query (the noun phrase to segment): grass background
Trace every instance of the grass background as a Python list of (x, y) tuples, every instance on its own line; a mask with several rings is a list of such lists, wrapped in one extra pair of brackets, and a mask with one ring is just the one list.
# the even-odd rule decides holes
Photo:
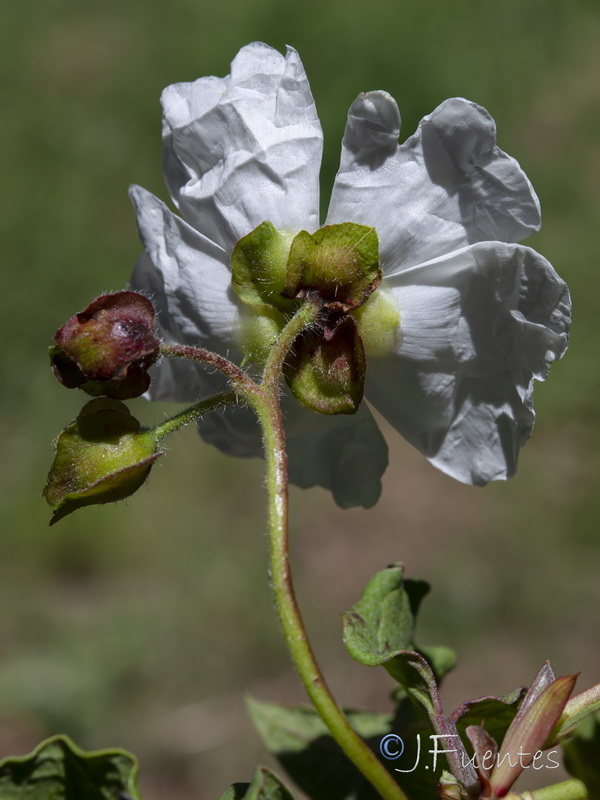
[[(387, 709), (387, 676), (351, 663), (340, 642), (340, 613), (357, 599), (367, 578), (391, 561), (404, 561), (410, 574), (434, 584), (421, 620), (421, 642), (450, 644), (459, 651), (460, 665), (446, 683), (444, 698), (449, 711), (467, 697), (510, 690), (529, 681), (543, 660), (550, 657), (559, 674), (582, 670), (581, 689), (598, 680), (599, 545), (598, 286), (600, 198), (600, 10), (595, 2), (551, 0), (386, 0), (289, 3), (285, 1), (23, 0), (0, 7), (2, 315), (2, 391), (0, 401), (0, 756), (25, 752), (47, 734), (65, 731), (86, 748), (120, 745), (139, 753), (146, 800), (213, 800), (231, 781), (248, 779), (256, 761), (268, 761), (243, 713), (242, 692), (281, 702), (303, 701), (277, 630), (267, 583), (261, 462), (233, 461), (202, 444), (192, 429), (171, 442), (171, 454), (153, 472), (150, 485), (125, 504), (80, 512), (49, 531), (47, 509), (39, 496), (51, 458), (50, 440), (76, 413), (85, 398), (58, 386), (49, 373), (45, 351), (57, 326), (99, 292), (124, 286), (140, 249), (126, 189), (134, 181), (162, 196), (159, 93), (166, 84), (209, 74), (224, 75), (238, 47), (254, 39), (298, 48), (309, 76), (325, 132), (322, 192), (326, 200), (335, 174), (346, 110), (358, 91), (382, 88), (397, 98), (403, 116), (402, 139), (444, 98), (461, 94), (486, 106), (497, 121), (500, 146), (519, 159), (539, 193), (544, 215), (543, 231), (528, 241), (550, 259), (572, 288), (575, 318), (570, 352), (535, 394), (539, 418), (534, 436), (523, 452), (517, 480), (480, 490), (462, 486), (438, 473), (390, 430), (391, 461), (375, 511), (340, 511), (322, 490), (292, 491), (292, 535), (299, 596), (325, 673), (342, 703)], [(169, 408), (136, 401), (131, 405), (145, 423), (160, 421)]]

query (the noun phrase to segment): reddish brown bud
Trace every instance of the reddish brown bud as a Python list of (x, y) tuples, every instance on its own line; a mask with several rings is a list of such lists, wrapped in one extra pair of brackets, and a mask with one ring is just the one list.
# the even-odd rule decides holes
[(91, 395), (104, 395), (121, 400), (139, 396), (148, 388), (151, 380), (146, 370), (158, 359), (160, 343), (155, 333), (155, 312), (151, 301), (143, 295), (128, 290), (99, 296), (83, 311), (70, 318), (55, 334), (56, 345), (50, 348), (50, 355), (53, 372), (59, 381), (69, 388), (79, 387)]

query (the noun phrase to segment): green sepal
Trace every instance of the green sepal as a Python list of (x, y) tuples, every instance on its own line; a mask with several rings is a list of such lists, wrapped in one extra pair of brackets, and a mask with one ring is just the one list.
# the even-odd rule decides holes
[(256, 770), (250, 783), (236, 783), (231, 785), (221, 797), (220, 800), (294, 800), (294, 796), (290, 791), (280, 780), (275, 773), (264, 767), (258, 767)]
[(379, 263), (379, 244), (375, 229), (354, 223), (344, 223), (322, 227), (312, 234), (302, 230), (292, 242), (289, 254), (287, 270), (287, 280), (284, 292), (286, 297), (295, 297), (304, 292), (317, 291), (324, 300), (330, 302), (340, 302), (346, 310), (360, 306), (379, 285), (382, 275)]
[(67, 736), (55, 736), (43, 742), (29, 755), (22, 757), (12, 757), (0, 762), (0, 797), (4, 800), (83, 800), (142, 800), (137, 785), (137, 762), (133, 755), (119, 749), (88, 752), (81, 751)]
[(299, 305), (295, 301), (284, 298), (281, 294), (286, 285), (286, 269), (290, 243), (290, 238), (275, 228), (269, 221), (263, 223), (237, 242), (231, 256), (232, 284), (234, 290), (242, 302), (258, 309), (268, 306), (274, 306), (282, 311), (292, 311)]
[(352, 414), (357, 411), (363, 396), (366, 365), (364, 349), (353, 318), (344, 314), (331, 328), (327, 327), (322, 330), (310, 330), (298, 337), (285, 362), (284, 373), (287, 382), (296, 398), (309, 409), (324, 414)]
[(576, 730), (573, 738), (562, 745), (564, 756), (564, 765), (569, 774), (583, 782), (588, 792), (588, 800), (600, 800), (600, 762), (598, 758), (600, 751), (600, 713), (597, 713), (583, 720)]

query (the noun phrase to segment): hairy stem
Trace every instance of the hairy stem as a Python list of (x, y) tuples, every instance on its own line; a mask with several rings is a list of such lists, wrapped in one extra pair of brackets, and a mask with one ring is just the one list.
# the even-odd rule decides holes
[(406, 796), (390, 774), (351, 726), (334, 699), (320, 670), (311, 647), (294, 593), (289, 556), (288, 533), (288, 478), (286, 449), (279, 395), (279, 379), (284, 359), (298, 334), (317, 320), (318, 308), (307, 302), (286, 326), (272, 350), (264, 372), (263, 382), (259, 390), (249, 392), (243, 399), (255, 409), (262, 427), (265, 451), (269, 502), (270, 562), (272, 587), (281, 627), (291, 656), (309, 697), (334, 739), (348, 757), (385, 800), (407, 800)]
[(583, 782), (574, 778), (550, 786), (518, 794), (512, 794), (507, 795), (505, 800), (588, 800), (588, 792)]
[(221, 372), (230, 379), (234, 387), (238, 385), (246, 385), (253, 383), (246, 373), (242, 369), (225, 358), (215, 353), (200, 347), (185, 345), (179, 345), (166, 342), (161, 342), (160, 351), (162, 356), (172, 358), (181, 358), (197, 362), (213, 368)]
[(237, 397), (234, 391), (226, 391), (204, 399), (173, 416), (154, 428), (153, 431), (157, 438), (160, 439), (176, 431), (205, 414), (218, 408), (233, 404), (237, 402)]

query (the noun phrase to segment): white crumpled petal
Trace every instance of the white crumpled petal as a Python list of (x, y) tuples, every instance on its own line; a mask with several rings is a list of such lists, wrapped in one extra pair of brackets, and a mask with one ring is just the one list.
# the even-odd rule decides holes
[(291, 397), (284, 406), (286, 438), (288, 444), (290, 481), (304, 489), (318, 485), (330, 490), (337, 504), (343, 508), (359, 506), (370, 508), (378, 501), (381, 491), (381, 478), (388, 464), (388, 450), (386, 442), (365, 402), (361, 403), (357, 412), (352, 415), (325, 415), (307, 410)]
[[(388, 450), (386, 442), (366, 404), (362, 404), (355, 415), (322, 415), (307, 410), (287, 394), (281, 399), (284, 417), (290, 481), (302, 488), (320, 486), (331, 491), (337, 504), (344, 508), (359, 506), (369, 508), (377, 502), (381, 491), (381, 478), (388, 464)], [(242, 457), (253, 457), (263, 455), (260, 431), (254, 412), (244, 407), (229, 407), (224, 413), (217, 411), (207, 415), (197, 425), (204, 440), (231, 455)]]
[(265, 220), (269, 220), (279, 229), (316, 229), (319, 224), (319, 174), (322, 150), (322, 131), (306, 75), (296, 51), (289, 47), (286, 56), (262, 43), (253, 43), (241, 49), (231, 65), (231, 74), (225, 78), (203, 78), (193, 83), (182, 83), (167, 87), (163, 93), (165, 156), (165, 178), (174, 202), (192, 225), (230, 253), (237, 241)]
[[(567, 288), (544, 258), (528, 248), (513, 244), (540, 228), (539, 200), (518, 163), (496, 147), (494, 121), (482, 107), (458, 97), (447, 101), (422, 120), (415, 135), (399, 146), (400, 116), (395, 101), (383, 91), (360, 95), (350, 109), (327, 224), (351, 222), (374, 226), (378, 233), (383, 274), (398, 299), (401, 331), (395, 355), (368, 359), (365, 394), (400, 432), (442, 470), (465, 483), (484, 483), (514, 474), (519, 450), (533, 427), (533, 379), (543, 380), (551, 364), (567, 347), (570, 304)], [(200, 345), (238, 360), (235, 339), (239, 308), (231, 287), (230, 256), (236, 241), (267, 220), (280, 229), (313, 231), (319, 227), (318, 179), (323, 136), (306, 75), (296, 52), (290, 48), (285, 57), (265, 44), (254, 43), (242, 49), (232, 63), (231, 74), (168, 86), (162, 95), (165, 178), (172, 198), (187, 222), (171, 213), (164, 204), (137, 186), (131, 189), (144, 250), (131, 284), (152, 296), (158, 307), (160, 331), (170, 341)], [(283, 401), (291, 480), (301, 486), (320, 485), (332, 491), (340, 506), (372, 505), (379, 496), (381, 476), (387, 464), (387, 446), (364, 402), (356, 415), (325, 416), (309, 412), (286, 393)], [(193, 364), (170, 359), (154, 367), (151, 397), (190, 402), (225, 388), (224, 376)], [(198, 423), (203, 438), (232, 455), (253, 456), (262, 452), (258, 425), (252, 411), (238, 407), (209, 414)]]
[[(131, 288), (144, 292), (152, 298), (157, 308), (160, 331), (167, 339), (176, 343), (198, 345), (221, 352), (235, 346), (233, 333), (237, 322), (238, 310), (232, 295), (231, 276), (224, 251), (175, 215), (159, 200), (144, 189), (135, 186), (129, 190), (136, 210), (138, 227), (145, 252), (139, 260), (130, 282)], [(151, 370), (152, 380), (150, 395), (152, 399), (185, 402), (195, 401), (203, 394), (225, 388), (224, 379), (204, 367), (176, 360), (163, 360)]]
[(401, 335), (396, 356), (368, 361), (366, 396), (397, 430), (428, 457), (435, 466), (462, 482), (480, 484), (509, 477), (515, 472), (519, 449), (530, 435), (534, 420), (532, 401), (533, 379), (544, 380), (552, 361), (562, 356), (567, 347), (570, 318), (570, 297), (566, 286), (543, 256), (524, 246), (486, 241), (405, 271), (400, 269), (385, 278), (393, 288), (400, 306)]
[(141, 187), (133, 186), (130, 192), (136, 211), (140, 237), (150, 261), (160, 275), (166, 298), (168, 313), (164, 315), (164, 327), (170, 331), (175, 327), (186, 343), (198, 343), (212, 339), (228, 346), (233, 341), (232, 335), (237, 319), (238, 311), (231, 284), (231, 273), (229, 267), (229, 258), (222, 249), (168, 210), (165, 204)]
[(397, 145), (401, 119), (395, 102), (386, 92), (371, 92), (359, 96), (350, 108), (343, 142), (340, 168), (335, 182), (327, 220), (329, 224), (349, 221), (374, 226), (378, 232), (384, 277), (391, 268), (407, 268), (476, 242), (490, 240), (516, 242), (538, 230), (540, 225), (539, 203), (531, 185), (518, 163), (495, 145), (495, 122), (482, 106), (460, 98), (448, 99), (422, 120), (416, 133), (402, 145)]

